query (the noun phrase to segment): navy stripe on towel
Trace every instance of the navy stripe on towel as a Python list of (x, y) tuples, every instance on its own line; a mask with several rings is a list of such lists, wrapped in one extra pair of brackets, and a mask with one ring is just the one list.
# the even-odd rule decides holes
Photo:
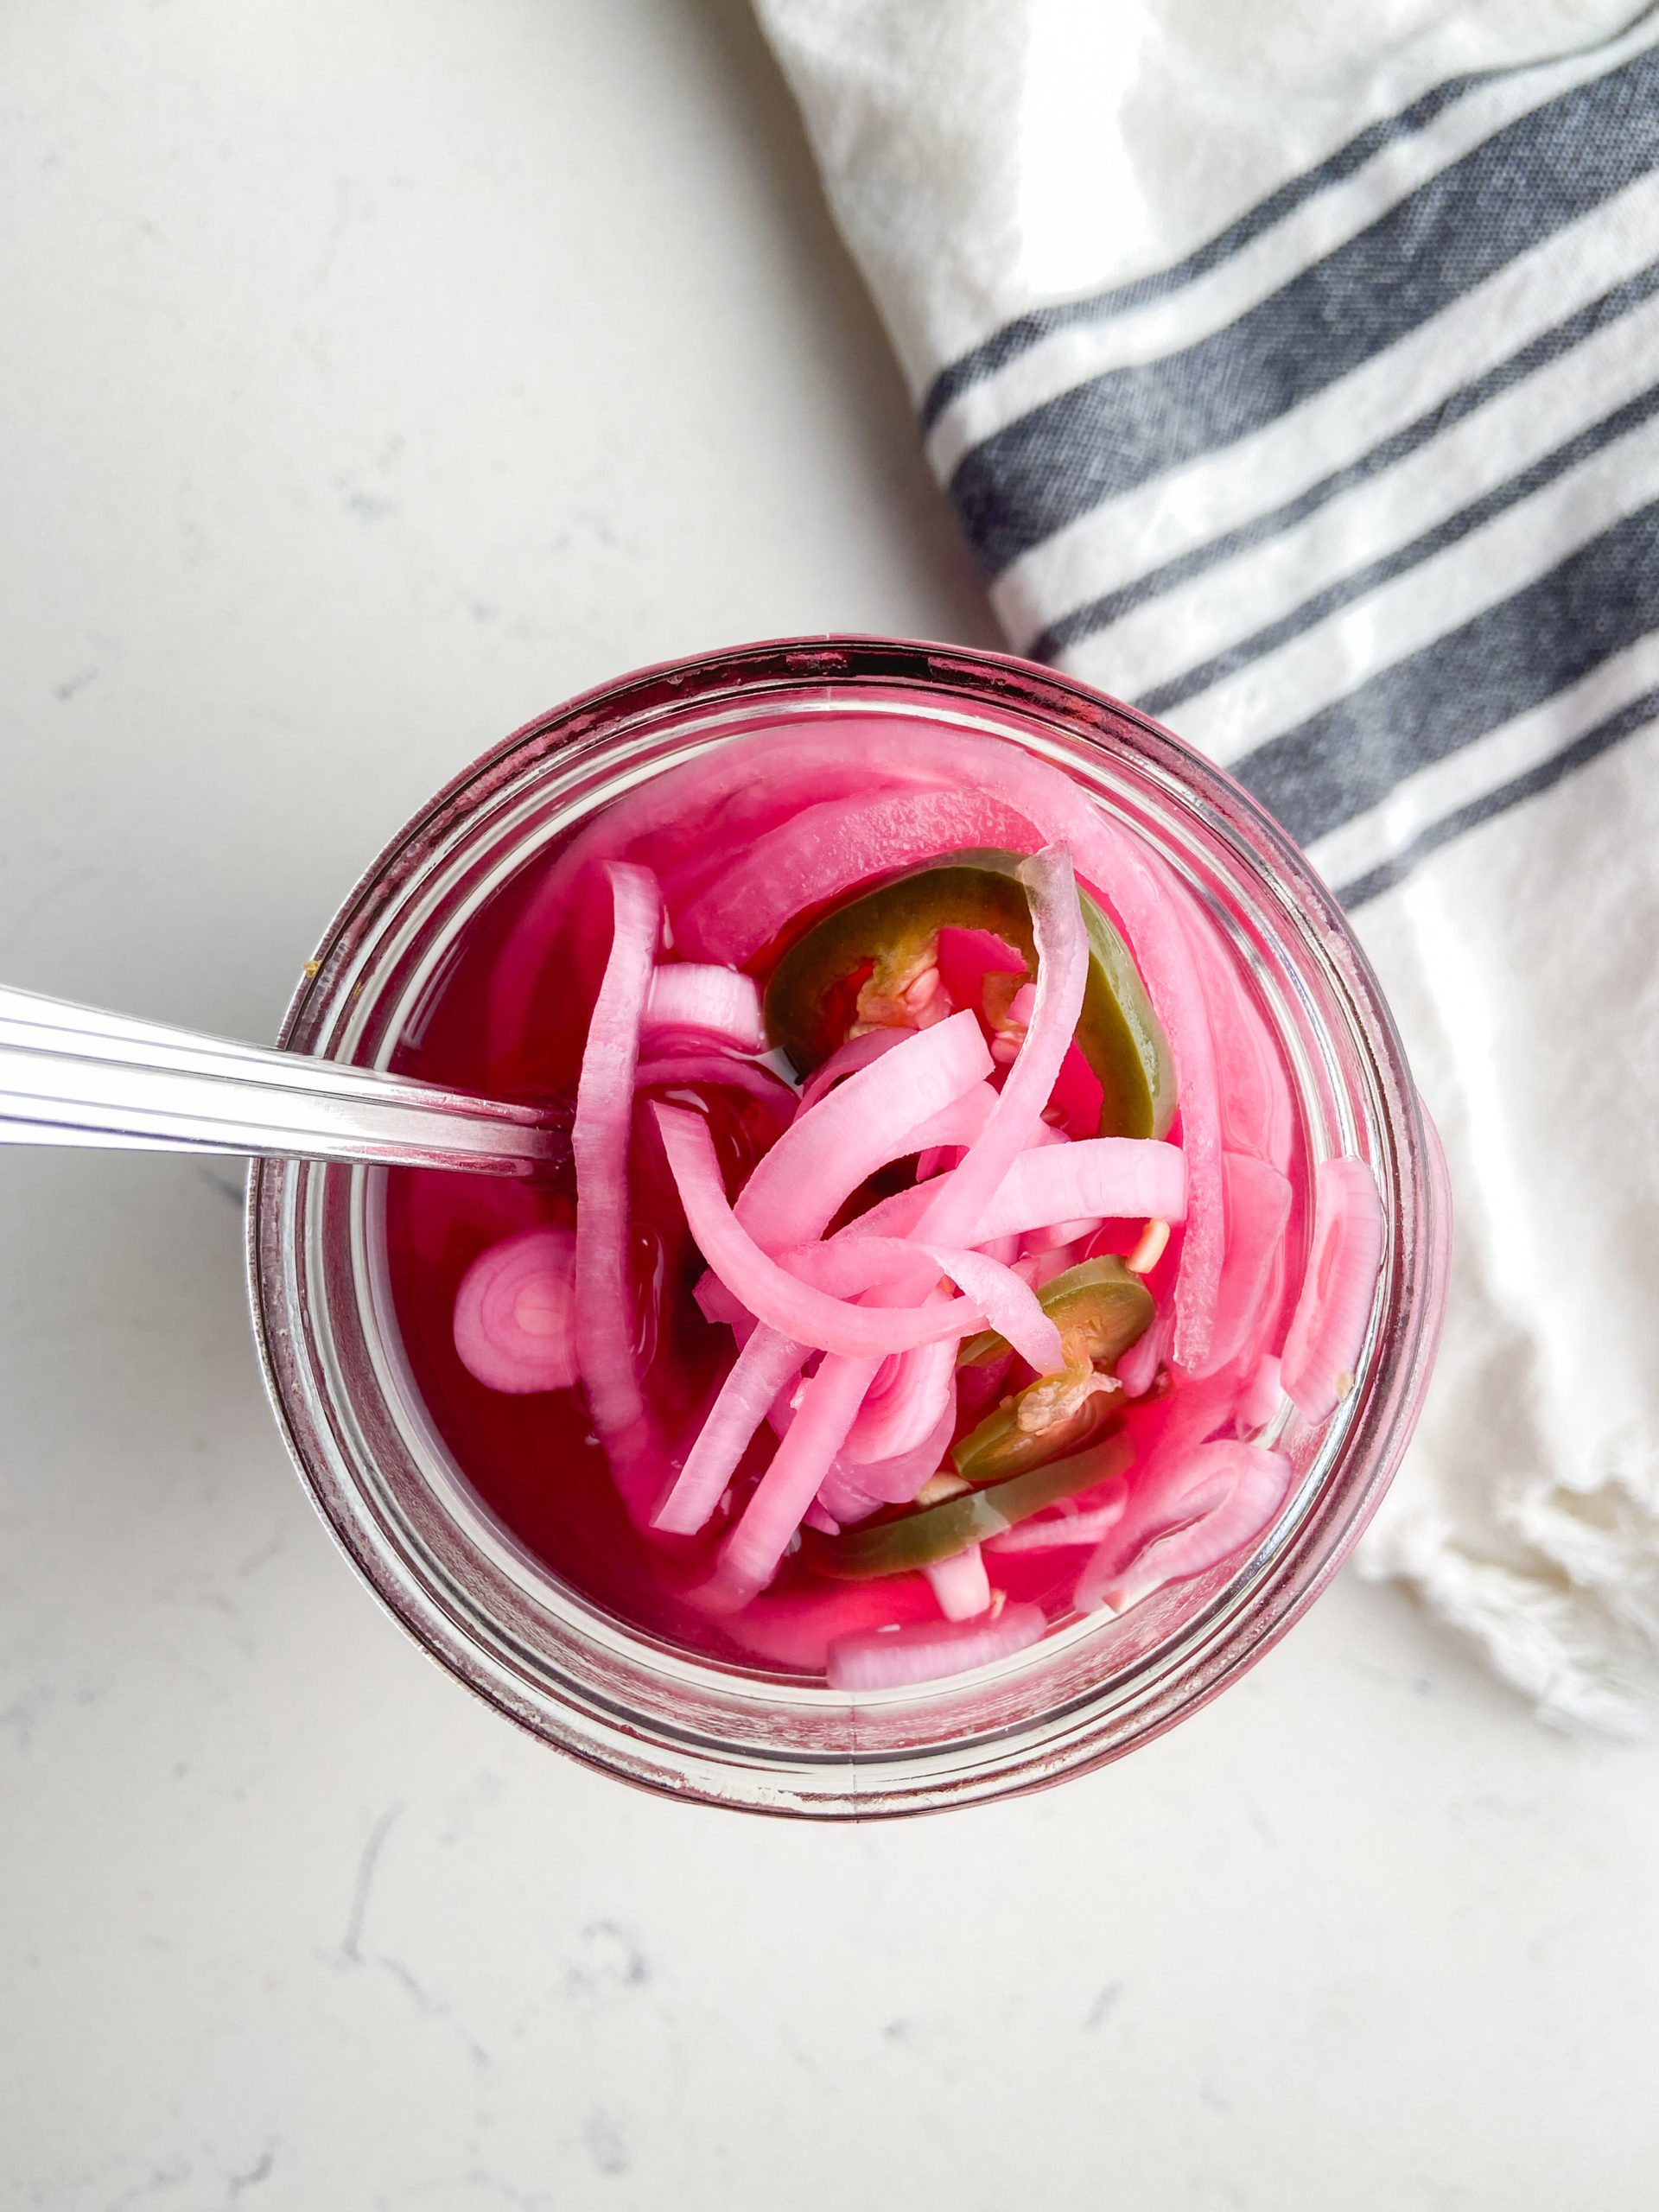
[(1234, 763), (1232, 772), (1306, 846), (1376, 804), (1403, 779), (1449, 755), (1566, 688), (1653, 628), (1659, 607), (1659, 501), (1623, 519), (1524, 589), (1371, 677), (1349, 695)]
[(1370, 227), (1224, 329), (1161, 361), (1108, 372), (1040, 406), (967, 454), (950, 488), (969, 540), (992, 575), (1099, 503), (1267, 425), (1432, 319), (1472, 287), (1637, 179), (1659, 162), (1659, 52), (1649, 48), (1616, 70), (1516, 119), (1425, 184)]
[(1338, 900), (1351, 910), (1390, 889), (1444, 844), (1531, 797), (1536, 796), (1659, 718), (1659, 690), (1650, 690), (1580, 735), (1553, 757), (1425, 829), (1398, 854), (1337, 891)]
[(1291, 529), (1330, 501), (1388, 470), (1541, 367), (1604, 328), (1659, 291), (1659, 263), (1654, 263), (1570, 315), (1357, 459), (1263, 516), (1204, 543), (1069, 613), (1051, 626), (1027, 650), (1033, 659), (1054, 660), (1071, 646), (1114, 624), (1138, 607), (1187, 582), (1198, 575)]

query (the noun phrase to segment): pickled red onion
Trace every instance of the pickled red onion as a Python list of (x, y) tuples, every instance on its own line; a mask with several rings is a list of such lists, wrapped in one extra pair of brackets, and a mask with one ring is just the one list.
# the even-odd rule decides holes
[(795, 1096), (787, 1084), (756, 1062), (713, 1052), (677, 1053), (666, 1057), (658, 1056), (663, 1039), (653, 1037), (654, 1057), (639, 1061), (635, 1073), (635, 1088), (705, 1083), (742, 1088), (782, 1112), (792, 1116), (798, 1107)]
[[(959, 1337), (985, 1325), (985, 1306), (977, 1289), (995, 1264), (976, 1255), (936, 1253), (929, 1248), (899, 1246), (899, 1263), (907, 1274), (912, 1263), (950, 1273), (969, 1262), (976, 1281), (976, 1295), (942, 1303), (879, 1309), (860, 1306), (814, 1287), (768, 1255), (744, 1230), (726, 1199), (711, 1136), (699, 1115), (659, 1105), (653, 1110), (690, 1230), (707, 1261), (731, 1291), (761, 1322), (804, 1344), (852, 1358), (876, 1357), (947, 1337)], [(893, 1261), (886, 1252), (872, 1255), (868, 1287), (893, 1276)], [(834, 1254), (836, 1246), (806, 1248)]]
[(974, 1542), (959, 1553), (926, 1566), (923, 1570), (946, 1619), (954, 1622), (969, 1621), (987, 1612), (991, 1601), (990, 1586), (979, 1545)]
[(806, 1080), (800, 1093), (800, 1108), (804, 1112), (839, 1082), (901, 1042), (909, 1033), (901, 1029), (883, 1027), (868, 1030), (848, 1040), (828, 1056)]
[(776, 1395), (798, 1372), (807, 1356), (806, 1348), (765, 1328), (755, 1330), (734, 1362), (671, 1491), (652, 1516), (652, 1525), (664, 1532), (690, 1535), (701, 1529), (716, 1506), (744, 1452)]
[(948, 1340), (888, 1357), (876, 1376), (849, 1434), (841, 1457), (854, 1467), (889, 1460), (919, 1446), (955, 1404), (956, 1345)]
[[(908, 1504), (944, 1460), (955, 1427), (956, 1409), (954, 1393), (950, 1394), (928, 1432), (914, 1445), (884, 1459), (858, 1462), (848, 1456), (852, 1431), (836, 1457), (830, 1473), (844, 1502), (855, 1491), (866, 1501), (856, 1511), (850, 1504), (842, 1518), (853, 1519), (880, 1503)], [(821, 1489), (820, 1496), (830, 1503), (827, 1489)]]
[(806, 1285), (842, 1296), (881, 1288), (899, 1291), (915, 1277), (918, 1255), (931, 1261), (937, 1271), (949, 1276), (987, 1316), (988, 1325), (1004, 1336), (1039, 1373), (1052, 1372), (1065, 1363), (1059, 1332), (1027, 1284), (1008, 1268), (983, 1253), (956, 1250), (915, 1240), (861, 1236), (796, 1247), (779, 1255), (779, 1263)]
[(1128, 1483), (1121, 1477), (1103, 1502), (1093, 1508), (1064, 1510), (1053, 1516), (1045, 1515), (1013, 1526), (986, 1541), (984, 1548), (996, 1554), (1097, 1545), (1117, 1524), (1128, 1507), (1129, 1491)]
[(471, 1375), (492, 1389), (518, 1395), (569, 1389), (578, 1375), (574, 1329), (575, 1237), (569, 1229), (532, 1227), (489, 1247), (475, 1259), (461, 1280), (454, 1306), (454, 1332), (456, 1353)]
[[(1096, 1138), (1028, 1148), (1015, 1158), (977, 1223), (976, 1247), (1080, 1217), (1182, 1221), (1186, 1211), (1186, 1167), (1179, 1147), (1160, 1140)], [(917, 1227), (935, 1194), (958, 1170), (950, 1170), (929, 1185), (902, 1191), (879, 1203), (838, 1233), (838, 1237), (868, 1234), (907, 1235)]]
[(1268, 1294), (1290, 1215), (1293, 1194), (1287, 1179), (1268, 1162), (1246, 1154), (1223, 1152), (1225, 1249), (1218, 1287), (1211, 1356), (1219, 1365), (1252, 1351), (1272, 1315), (1268, 1313)]
[(613, 907), (613, 944), (589, 1025), (581, 1066), (572, 1134), (578, 1200), (575, 1268), (576, 1354), (590, 1413), (632, 1515), (639, 1520), (649, 1509), (633, 1466), (646, 1419), (634, 1352), (632, 1302), (627, 1262), (629, 1207), (627, 1157), (640, 1023), (647, 999), (661, 924), (661, 899), (651, 871), (627, 863), (607, 864)]
[(954, 1103), (990, 1074), (993, 1065), (975, 1015), (966, 1011), (926, 1030), (906, 1036), (900, 1045), (856, 1072), (797, 1118), (754, 1170), (736, 1203), (738, 1221), (763, 1250), (772, 1251), (818, 1236), (852, 1192), (879, 1167), (904, 1154), (906, 1137), (921, 1123)]
[(1281, 1363), (1277, 1357), (1264, 1355), (1250, 1373), (1238, 1402), (1236, 1417), (1242, 1436), (1262, 1428), (1278, 1410), (1282, 1397)]
[(723, 1549), (713, 1581), (697, 1594), (697, 1600), (711, 1611), (736, 1611), (769, 1584), (809, 1505), (829, 1473), (880, 1362), (876, 1360), (829, 1357), (806, 1384), (795, 1417)]
[(1325, 1420), (1350, 1387), (1370, 1318), (1382, 1257), (1383, 1227), (1381, 1203), (1372, 1171), (1362, 1159), (1344, 1156), (1325, 1160), (1316, 1169), (1311, 1259), (1282, 1354), (1282, 1388), (1306, 1420)]
[(1185, 1471), (1192, 1480), (1181, 1500), (1193, 1517), (1148, 1540), (1122, 1572), (1096, 1589), (1089, 1569), (1080, 1582), (1076, 1600), (1080, 1610), (1093, 1610), (1097, 1604), (1121, 1613), (1168, 1582), (1185, 1580), (1224, 1560), (1267, 1529), (1289, 1488), (1292, 1468), (1283, 1455), (1241, 1442), (1211, 1444), (1194, 1454)]
[(766, 1048), (759, 989), (752, 977), (725, 967), (681, 961), (657, 966), (652, 977), (642, 1027), (644, 1034), (655, 1041), (661, 1033), (688, 1033), (696, 1038), (729, 1042), (738, 1051), (759, 1054)]
[(803, 808), (778, 828), (754, 841), (737, 862), (685, 907), (677, 922), (679, 942), (705, 957), (743, 966), (800, 912), (918, 858), (986, 845), (1026, 851), (1034, 841), (1032, 826), (1022, 816), (976, 793), (948, 789), (923, 788), (831, 800)]
[(889, 1629), (845, 1634), (829, 1643), (824, 1672), (831, 1688), (854, 1691), (907, 1687), (977, 1668), (1033, 1645), (1045, 1634), (1047, 1624), (1041, 1608), (1034, 1604), (1010, 1604), (993, 1620), (983, 1616), (969, 1622), (914, 1623)]

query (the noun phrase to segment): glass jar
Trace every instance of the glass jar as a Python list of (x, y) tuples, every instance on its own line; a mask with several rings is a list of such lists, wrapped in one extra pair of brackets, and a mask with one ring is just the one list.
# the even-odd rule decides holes
[(1328, 892), (1278, 826), (1237, 786), (1147, 718), (1041, 667), (957, 648), (834, 637), (753, 645), (636, 674), (534, 721), (462, 774), (391, 842), (341, 908), (297, 993), (281, 1032), (287, 1047), (382, 1068), (418, 1027), (458, 938), (486, 901), (622, 792), (735, 737), (848, 713), (956, 724), (1009, 740), (1056, 766), (1160, 853), (1195, 893), (1281, 1041), (1309, 1160), (1357, 1152), (1376, 1173), (1386, 1223), (1381, 1286), (1352, 1389), (1328, 1421), (1313, 1427), (1293, 1414), (1277, 1442), (1295, 1471), (1282, 1511), (1249, 1551), (1123, 1613), (1073, 1618), (1034, 1646), (975, 1673), (900, 1690), (852, 1694), (793, 1677), (690, 1656), (603, 1611), (537, 1560), (474, 1494), (422, 1405), (401, 1345), (386, 1273), (384, 1170), (265, 1161), (251, 1179), (249, 1253), (255, 1325), (272, 1402), (301, 1471), (331, 1529), (371, 1586), (428, 1651), (510, 1718), (591, 1765), (663, 1793), (776, 1814), (852, 1819), (948, 1807), (1045, 1786), (1122, 1755), (1203, 1704), (1266, 1650), (1321, 1591), (1365, 1526), (1409, 1438), (1428, 1379), (1445, 1294), (1449, 1211), (1443, 1160), (1375, 979)]

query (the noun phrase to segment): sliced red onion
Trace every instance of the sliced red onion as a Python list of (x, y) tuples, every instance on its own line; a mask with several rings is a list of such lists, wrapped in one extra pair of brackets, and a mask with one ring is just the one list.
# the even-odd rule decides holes
[(692, 1295), (704, 1316), (712, 1325), (734, 1326), (746, 1319), (753, 1319), (748, 1311), (712, 1270), (708, 1269), (693, 1287)]
[[(845, 1497), (854, 1490), (869, 1502), (862, 1509), (868, 1512), (875, 1503), (902, 1504), (910, 1503), (944, 1459), (955, 1428), (955, 1400), (952, 1393), (927, 1433), (912, 1447), (879, 1461), (853, 1462), (848, 1455), (848, 1443), (844, 1443), (833, 1465), (832, 1476), (847, 1487), (840, 1493)], [(828, 1503), (828, 1496), (822, 1489), (819, 1494)], [(845, 1518), (860, 1517), (849, 1511)]]
[(1094, 1507), (1079, 1509), (1070, 1500), (1065, 1500), (1053, 1517), (1046, 1514), (1014, 1525), (986, 1541), (984, 1548), (997, 1553), (1096, 1546), (1121, 1522), (1128, 1503), (1129, 1488), (1127, 1478), (1118, 1477)]
[(828, 1645), (825, 1670), (830, 1687), (842, 1690), (872, 1691), (914, 1685), (973, 1669), (1018, 1652), (1039, 1641), (1047, 1625), (1040, 1607), (1031, 1604), (1009, 1604), (997, 1617), (966, 1622), (917, 1623), (839, 1636)]
[(1238, 1402), (1236, 1419), (1241, 1435), (1248, 1436), (1262, 1428), (1278, 1411), (1282, 1399), (1281, 1362), (1273, 1355), (1263, 1355), (1252, 1371)]
[(869, 1030), (848, 1040), (831, 1053), (807, 1079), (800, 1093), (800, 1109), (805, 1112), (837, 1084), (900, 1043), (909, 1033), (902, 1029), (880, 1027)]
[(923, 1446), (943, 1416), (954, 1416), (957, 1344), (948, 1340), (890, 1357), (883, 1363), (849, 1433), (841, 1459), (852, 1468), (892, 1459)]
[(923, 1570), (946, 1619), (954, 1623), (974, 1619), (988, 1611), (991, 1600), (990, 1586), (978, 1543), (975, 1543), (947, 1559), (927, 1565)]
[[(1054, 1371), (1065, 1363), (1058, 1332), (1027, 1285), (1008, 1268), (980, 1252), (953, 1250), (915, 1239), (847, 1238), (797, 1247), (779, 1256), (788, 1273), (814, 1288), (845, 1295), (880, 1289), (899, 1294), (916, 1279), (918, 1255), (925, 1255), (937, 1271), (949, 1276), (986, 1315), (988, 1323), (1041, 1373)], [(841, 1344), (824, 1349), (846, 1350)]]
[(639, 1031), (661, 926), (661, 904), (656, 880), (648, 870), (625, 862), (607, 866), (613, 905), (613, 945), (590, 1021), (580, 1071), (572, 1136), (578, 1200), (575, 1272), (576, 1352), (591, 1416), (629, 1510), (639, 1521), (650, 1509), (634, 1465), (646, 1421), (635, 1357), (632, 1303), (627, 1259), (629, 1218), (627, 1158)]
[[(723, 1084), (747, 1090), (788, 1116), (797, 1110), (796, 1095), (782, 1079), (756, 1063), (712, 1052), (696, 1052), (663, 1056), (658, 1050), (650, 1059), (641, 1059), (636, 1069), (635, 1087), (702, 1084)], [(653, 1046), (661, 1047), (663, 1039), (653, 1038)]]
[(990, 1073), (992, 1064), (975, 1016), (965, 1012), (927, 1030), (906, 1035), (899, 1046), (855, 1073), (797, 1118), (754, 1170), (738, 1200), (737, 1217), (761, 1249), (772, 1252), (817, 1237), (852, 1192), (879, 1167), (905, 1155), (906, 1138), (918, 1125), (963, 1097)]
[(1283, 1389), (1309, 1421), (1324, 1421), (1352, 1386), (1354, 1372), (1369, 1323), (1382, 1252), (1383, 1228), (1381, 1202), (1372, 1172), (1363, 1160), (1344, 1156), (1323, 1160), (1316, 1170), (1312, 1252), (1306, 1274), (1281, 1356)]
[(952, 789), (918, 789), (806, 805), (779, 828), (753, 842), (741, 858), (678, 915), (679, 943), (709, 958), (743, 966), (799, 913), (880, 874), (928, 857), (977, 845), (1027, 851), (1035, 842), (1030, 823), (1014, 811), (974, 792)]
[(454, 1310), (454, 1347), (462, 1363), (479, 1382), (497, 1391), (519, 1395), (569, 1389), (578, 1375), (574, 1326), (575, 1236), (569, 1229), (536, 1226), (493, 1244), (476, 1258), (461, 1280)]
[(938, 1622), (937, 1605), (922, 1575), (915, 1573), (868, 1582), (844, 1584), (806, 1592), (788, 1592), (759, 1597), (724, 1624), (727, 1636), (768, 1664), (823, 1675), (829, 1643), (837, 1637), (900, 1619)]
[(880, 1362), (827, 1357), (806, 1385), (796, 1415), (741, 1519), (726, 1542), (715, 1575), (697, 1599), (710, 1610), (734, 1612), (769, 1585), (806, 1510), (830, 1471)]
[(755, 1329), (733, 1364), (675, 1483), (652, 1517), (652, 1525), (666, 1533), (691, 1534), (702, 1528), (714, 1511), (752, 1439), (780, 1389), (785, 1389), (807, 1358), (806, 1349), (766, 1328)]
[(1155, 1379), (1160, 1366), (1167, 1359), (1173, 1332), (1173, 1319), (1166, 1313), (1156, 1315), (1141, 1338), (1119, 1357), (1116, 1371), (1127, 1396), (1132, 1400), (1144, 1395)]
[(1217, 1365), (1241, 1357), (1272, 1318), (1265, 1312), (1292, 1206), (1292, 1186), (1274, 1167), (1249, 1154), (1224, 1152), (1223, 1165), (1225, 1200), (1225, 1253), (1218, 1287), (1211, 1355)]
[[(990, 1083), (980, 1083), (948, 1106), (905, 1133), (902, 1141), (903, 1150), (892, 1155), (898, 1160), (914, 1151), (924, 1160), (931, 1154), (950, 1153), (953, 1158), (972, 1144), (985, 1128), (996, 1107), (998, 1094)], [(918, 1179), (923, 1179), (918, 1159)]]
[(817, 1492), (817, 1503), (843, 1527), (855, 1524), (879, 1509), (884, 1502), (862, 1488), (842, 1459), (837, 1459)]
[[(1179, 1223), (1186, 1213), (1186, 1166), (1179, 1147), (1162, 1141), (1116, 1138), (1094, 1139), (1029, 1147), (1014, 1159), (995, 1196), (980, 1214), (976, 1248), (988, 1247), (1003, 1236), (1021, 1235), (1083, 1217), (1098, 1219), (1161, 1218)], [(930, 1185), (903, 1191), (879, 1203), (838, 1233), (837, 1238), (865, 1235), (907, 1236), (916, 1231), (936, 1193), (959, 1169)]]
[(1194, 1480), (1184, 1500), (1193, 1517), (1147, 1541), (1127, 1568), (1096, 1592), (1086, 1571), (1077, 1592), (1078, 1610), (1092, 1610), (1096, 1602), (1120, 1614), (1167, 1583), (1185, 1580), (1224, 1560), (1268, 1528), (1289, 1489), (1292, 1469), (1284, 1456), (1243, 1443), (1211, 1444), (1194, 1455), (1189, 1471)]
[(1010, 1069), (987, 1123), (950, 1176), (930, 1186), (935, 1194), (922, 1216), (917, 1234), (923, 1241), (958, 1245), (976, 1243), (984, 1233), (981, 1220), (1015, 1160), (1027, 1149), (1040, 1121), (1081, 1014), (1089, 965), (1089, 947), (1069, 851), (1062, 845), (1051, 845), (1022, 863), (1020, 872), (1030, 906), (1038, 969), (1031, 1020), (1017, 1058)]
[(742, 1052), (759, 1053), (766, 1049), (759, 988), (752, 977), (727, 967), (687, 962), (658, 964), (652, 977), (643, 1025), (644, 1034), (654, 1041), (659, 1033), (685, 1033), (698, 1039), (724, 1041)]
[(1028, 1232), (1021, 1238), (1019, 1256), (1024, 1258), (1076, 1244), (1105, 1226), (1104, 1217), (1086, 1216), (1062, 1220)]
[(1237, 968), (1214, 931), (1188, 909), (1187, 935), (1204, 998), (1214, 1050), (1222, 1143), (1228, 1151), (1251, 1154), (1285, 1173), (1289, 1167), (1294, 1136), (1294, 1116), (1285, 1070), (1264, 1019)]
[[(800, 1343), (849, 1357), (881, 1359), (891, 1352), (970, 1332), (986, 1325), (986, 1309), (978, 1288), (991, 1286), (991, 1263), (976, 1255), (935, 1253), (931, 1249), (899, 1245), (896, 1263), (886, 1249), (887, 1240), (805, 1248), (807, 1251), (855, 1262), (869, 1253), (868, 1287), (888, 1287), (895, 1279), (895, 1266), (906, 1278), (915, 1266), (952, 1273), (960, 1266), (976, 1278), (976, 1295), (939, 1304), (877, 1308), (857, 1306), (812, 1287), (766, 1255), (743, 1230), (726, 1199), (711, 1135), (700, 1115), (659, 1105), (653, 1109), (689, 1226), (705, 1258), (733, 1294), (760, 1321)], [(1000, 1281), (995, 1287), (998, 1303), (1027, 1318)], [(1044, 1326), (1053, 1327), (1037, 1307)], [(1020, 1283), (1020, 1297), (1032, 1296)]]

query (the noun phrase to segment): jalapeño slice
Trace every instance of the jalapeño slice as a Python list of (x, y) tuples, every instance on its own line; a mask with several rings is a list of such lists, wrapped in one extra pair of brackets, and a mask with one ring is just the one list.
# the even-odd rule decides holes
[(830, 1579), (857, 1581), (909, 1571), (944, 1560), (1033, 1516), (1046, 1506), (1124, 1472), (1135, 1457), (1134, 1447), (1125, 1437), (1114, 1434), (1082, 1452), (982, 1490), (976, 1490), (892, 1519), (858, 1525), (831, 1537), (804, 1530), (804, 1559), (815, 1571)]
[[(845, 1040), (860, 995), (881, 1006), (894, 1006), (906, 987), (932, 964), (941, 928), (981, 930), (995, 936), (1024, 957), (1029, 976), (1037, 963), (1028, 900), (1017, 874), (1021, 855), (993, 849), (950, 854), (835, 909), (822, 918), (782, 956), (766, 988), (765, 1017), (769, 1043), (784, 1050), (799, 1074), (807, 1075)], [(1092, 899), (1078, 892), (1091, 956), (1076, 1040), (1103, 1093), (1098, 1131), (1102, 1135), (1162, 1136), (1173, 1120), (1176, 1100), (1173, 1056), (1148, 996), (1123, 941)]]

